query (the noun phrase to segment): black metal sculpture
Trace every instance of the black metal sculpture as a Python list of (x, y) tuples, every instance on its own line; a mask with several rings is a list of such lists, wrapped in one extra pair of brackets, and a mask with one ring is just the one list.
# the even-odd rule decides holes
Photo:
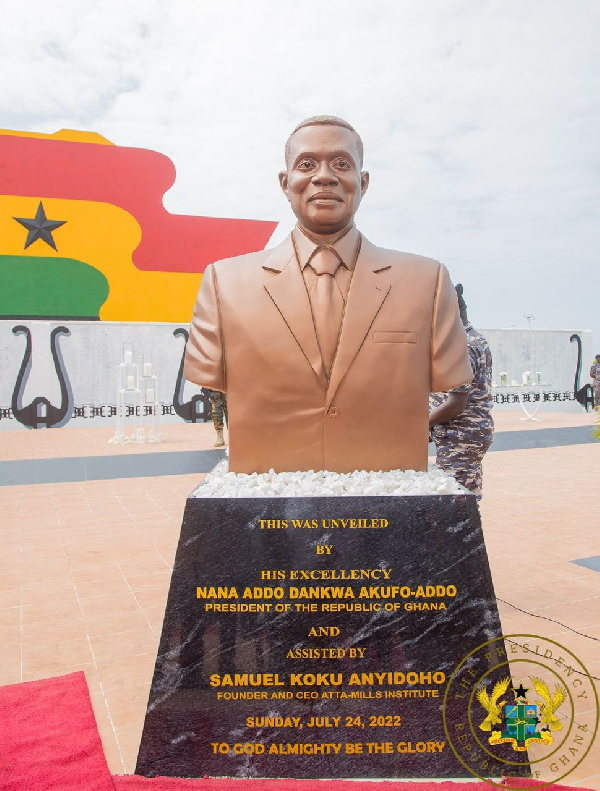
[(203, 393), (193, 395), (190, 401), (183, 402), (183, 391), (185, 384), (185, 379), (183, 375), (185, 344), (187, 342), (189, 334), (187, 330), (183, 328), (179, 328), (173, 331), (174, 337), (183, 337), (185, 342), (173, 396), (173, 404), (176, 414), (185, 421), (194, 423), (199, 422), (205, 422), (211, 418), (211, 409), (210, 400)]
[(570, 338), (570, 342), (576, 342), (578, 348), (577, 361), (574, 384), (574, 394), (575, 398), (584, 408), (588, 412), (594, 410), (594, 399), (592, 386), (589, 383), (579, 388), (582, 362), (582, 343), (579, 335), (575, 333)]
[(56, 373), (60, 386), (61, 402), (59, 407), (53, 406), (45, 396), (38, 396), (27, 406), (22, 406), (22, 398), (30, 371), (32, 359), (32, 342), (30, 329), (24, 325), (16, 325), (12, 330), (15, 335), (24, 334), (26, 338), (26, 347), (13, 392), (11, 404), (13, 416), (21, 423), (29, 428), (41, 428), (60, 427), (70, 419), (73, 408), (73, 398), (70, 384), (58, 342), (58, 334), (70, 335), (70, 330), (64, 326), (55, 327), (50, 333), (50, 347)]

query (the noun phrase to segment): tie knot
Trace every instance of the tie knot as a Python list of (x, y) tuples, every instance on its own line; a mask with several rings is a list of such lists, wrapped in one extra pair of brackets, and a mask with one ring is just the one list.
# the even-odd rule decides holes
[(337, 254), (331, 247), (325, 246), (320, 246), (315, 251), (310, 261), (310, 264), (317, 275), (321, 275), (325, 274), (333, 276), (337, 270), (341, 262)]

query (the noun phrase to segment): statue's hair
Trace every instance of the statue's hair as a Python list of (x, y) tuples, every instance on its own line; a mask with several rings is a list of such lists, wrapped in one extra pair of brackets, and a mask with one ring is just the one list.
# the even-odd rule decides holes
[(355, 137), (359, 159), (360, 166), (362, 169), (364, 154), (364, 148), (363, 143), (359, 135), (351, 124), (341, 118), (331, 115), (318, 115), (309, 118), (303, 121), (296, 126), (286, 141), (285, 150), (285, 157), (286, 165), (290, 164), (289, 163), (291, 147), (291, 140), (295, 133), (302, 128), (311, 126), (324, 125), (337, 126), (345, 128), (351, 131)]
[(461, 319), (464, 325), (468, 322), (467, 310), (467, 306), (465, 301), (463, 297), (463, 287), (460, 283), (455, 286), (458, 299), (459, 310)]

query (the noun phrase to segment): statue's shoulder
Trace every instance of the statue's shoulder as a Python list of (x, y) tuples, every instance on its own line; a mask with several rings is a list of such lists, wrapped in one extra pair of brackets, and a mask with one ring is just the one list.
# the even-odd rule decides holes
[(275, 247), (254, 252), (218, 261), (212, 265), (218, 278), (234, 277), (238, 279), (246, 275), (251, 277), (261, 272), (264, 268), (279, 271), (285, 267), (294, 256), (294, 250), (290, 236)]
[(412, 253), (380, 247), (373, 244), (363, 236), (362, 241), (361, 252), (369, 263), (374, 263), (378, 266), (384, 267), (391, 267), (396, 270), (400, 271), (417, 269), (423, 272), (429, 271), (433, 273), (437, 273), (442, 265), (440, 262), (432, 258)]
[(204, 273), (216, 282), (219, 289), (225, 289), (245, 287), (250, 287), (260, 279), (259, 274), (262, 270), (262, 265), (268, 257), (269, 250), (263, 250), (213, 262)]
[(211, 265), (218, 275), (225, 275), (230, 272), (247, 270), (251, 270), (261, 266), (268, 257), (270, 250), (260, 250), (262, 251), (253, 252), (231, 258), (218, 260)]

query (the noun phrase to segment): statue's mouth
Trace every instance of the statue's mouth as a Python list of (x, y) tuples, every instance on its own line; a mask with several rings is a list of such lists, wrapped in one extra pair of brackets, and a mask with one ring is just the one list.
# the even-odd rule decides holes
[(329, 201), (342, 202), (342, 198), (335, 193), (327, 192), (321, 192), (314, 195), (308, 201)]

